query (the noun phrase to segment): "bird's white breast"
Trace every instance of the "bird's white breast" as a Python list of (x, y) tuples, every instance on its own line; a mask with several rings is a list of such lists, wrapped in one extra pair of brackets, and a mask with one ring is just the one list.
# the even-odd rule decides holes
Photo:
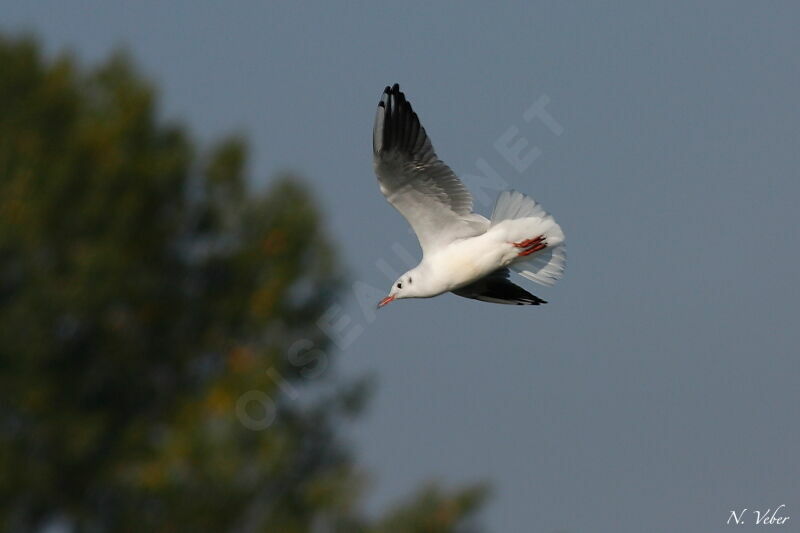
[(513, 249), (509, 244), (497, 239), (491, 231), (479, 236), (457, 240), (441, 250), (430, 259), (429, 267), (434, 277), (443, 287), (443, 292), (459, 288), (469, 284), (508, 264), (513, 255)]

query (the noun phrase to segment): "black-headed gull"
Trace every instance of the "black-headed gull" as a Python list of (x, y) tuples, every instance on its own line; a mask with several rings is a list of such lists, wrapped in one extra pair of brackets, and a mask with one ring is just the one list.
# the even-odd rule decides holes
[(509, 281), (510, 269), (537, 283), (551, 285), (562, 276), (566, 259), (563, 233), (559, 225), (533, 199), (518, 192), (504, 191), (499, 195), (490, 219), (472, 212), (473, 201), (470, 193), (450, 168), (438, 158), (423, 127), (399, 86), (386, 87), (378, 105), (373, 134), (374, 167), (381, 191), (389, 202), (405, 217), (417, 235), (423, 254), (421, 262), (394, 282), (388, 296), (379, 301), (378, 308), (401, 298), (428, 298), (450, 291), (459, 296), (494, 303), (524, 305), (538, 305), (546, 302)]

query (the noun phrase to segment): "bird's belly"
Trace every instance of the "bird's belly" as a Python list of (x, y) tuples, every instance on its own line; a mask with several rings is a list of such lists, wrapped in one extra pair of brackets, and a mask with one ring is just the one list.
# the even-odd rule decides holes
[(446, 251), (446, 259), (442, 262), (443, 268), (447, 271), (448, 285), (448, 290), (453, 290), (469, 284), (485, 276), (503, 266), (504, 250), (489, 240), (485, 234), (481, 236), (467, 239), (451, 244)]

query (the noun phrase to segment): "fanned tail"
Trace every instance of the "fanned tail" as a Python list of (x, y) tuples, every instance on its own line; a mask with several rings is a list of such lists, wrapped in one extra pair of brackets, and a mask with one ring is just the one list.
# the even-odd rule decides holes
[[(534, 199), (516, 191), (504, 191), (499, 195), (491, 217), (491, 226), (505, 231), (505, 238), (510, 242), (536, 242), (536, 248), (528, 248), (534, 252), (529, 254), (524, 251), (508, 266), (524, 277), (545, 286), (551, 286), (562, 277), (566, 262), (565, 239), (564, 234), (557, 222)], [(540, 242), (547, 246), (542, 247)]]

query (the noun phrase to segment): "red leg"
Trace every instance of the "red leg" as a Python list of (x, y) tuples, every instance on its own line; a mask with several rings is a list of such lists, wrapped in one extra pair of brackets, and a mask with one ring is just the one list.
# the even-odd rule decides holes
[(544, 239), (543, 234), (533, 239), (529, 239), (516, 243), (512, 243), (515, 247), (524, 248), (541, 243)]
[(519, 253), (518, 256), (526, 256), (544, 249), (548, 246), (544, 243), (540, 243)]
[(512, 243), (515, 247), (525, 249), (517, 254), (520, 257), (529, 255), (546, 248), (547, 246), (544, 235), (540, 235), (532, 239), (528, 239), (518, 242)]

